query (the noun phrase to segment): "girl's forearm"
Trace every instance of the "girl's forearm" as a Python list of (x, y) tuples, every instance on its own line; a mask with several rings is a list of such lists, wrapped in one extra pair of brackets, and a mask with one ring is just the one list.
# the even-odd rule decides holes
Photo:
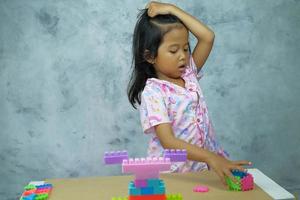
[(214, 32), (210, 29), (207, 26), (191, 15), (187, 13), (179, 8), (173, 5), (170, 5), (170, 14), (172, 14), (178, 17), (192, 33), (197, 39), (202, 41), (206, 41), (210, 42), (211, 41), (214, 39)]

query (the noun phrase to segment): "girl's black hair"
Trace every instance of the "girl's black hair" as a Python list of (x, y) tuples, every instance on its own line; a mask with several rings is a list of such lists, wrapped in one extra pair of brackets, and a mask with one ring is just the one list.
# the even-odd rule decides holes
[(136, 109), (136, 103), (141, 104), (141, 93), (145, 86), (146, 82), (148, 78), (157, 78), (157, 76), (153, 64), (149, 63), (146, 59), (152, 59), (156, 57), (158, 52), (158, 48), (162, 41), (164, 35), (172, 29), (172, 26), (163, 26), (166, 25), (175, 25), (180, 23), (184, 26), (180, 19), (175, 16), (170, 14), (164, 15), (158, 15), (152, 18), (147, 15), (147, 9), (142, 9), (138, 15), (138, 20), (135, 26), (133, 37), (132, 54), (133, 52), (132, 65), (132, 72), (130, 80), (128, 85), (127, 92), (128, 97), (131, 104)]

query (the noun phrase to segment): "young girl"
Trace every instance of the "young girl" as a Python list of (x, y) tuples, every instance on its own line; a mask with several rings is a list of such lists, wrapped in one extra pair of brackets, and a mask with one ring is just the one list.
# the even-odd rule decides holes
[[(207, 27), (199, 21), (174, 5), (156, 2), (150, 2), (145, 9), (141, 11), (139, 18), (135, 27), (133, 38), (133, 71), (128, 88), (128, 95), (130, 103), (136, 108), (136, 103), (139, 103), (140, 116), (143, 130), (147, 134), (151, 134), (151, 140), (149, 144), (148, 152), (149, 156), (162, 156), (164, 148), (171, 149), (187, 149), (188, 161), (184, 163), (176, 163), (172, 165), (172, 171), (176, 172), (199, 171), (207, 168), (207, 165), (217, 173), (223, 183), (225, 184), (225, 176), (232, 178), (231, 170), (236, 169), (244, 171), (242, 165), (251, 164), (249, 161), (231, 161), (227, 159), (228, 156), (216, 141), (212, 124), (209, 118), (206, 104), (198, 81), (202, 74), (201, 69), (205, 62), (212, 48), (214, 40), (214, 33)], [(189, 31), (199, 40), (191, 54), (188, 38)]]

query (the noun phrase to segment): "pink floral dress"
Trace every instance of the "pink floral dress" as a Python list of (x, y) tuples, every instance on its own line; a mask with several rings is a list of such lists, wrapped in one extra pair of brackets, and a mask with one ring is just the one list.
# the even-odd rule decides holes
[[(214, 129), (208, 114), (207, 106), (204, 99), (203, 94), (198, 81), (203, 75), (201, 70), (197, 75), (197, 68), (191, 55), (190, 57), (189, 64), (182, 76), (185, 81), (185, 88), (182, 87), (167, 81), (154, 78), (149, 78), (141, 95), (141, 104), (139, 108), (141, 122), (144, 133), (152, 135), (151, 136), (148, 149), (148, 156), (163, 156), (163, 148), (155, 132), (154, 126), (164, 123), (170, 123), (172, 127), (175, 137), (187, 142), (209, 150), (228, 158), (228, 154), (220, 147), (215, 138)], [(187, 160), (185, 163), (172, 163), (171, 172), (178, 172), (199, 171), (207, 168), (206, 163)]]

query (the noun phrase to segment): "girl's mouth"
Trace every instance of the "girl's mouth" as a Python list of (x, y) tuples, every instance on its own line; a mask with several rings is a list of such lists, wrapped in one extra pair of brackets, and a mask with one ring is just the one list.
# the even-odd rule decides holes
[(179, 71), (182, 73), (185, 71), (186, 67), (185, 65), (181, 65), (180, 67), (179, 65)]

